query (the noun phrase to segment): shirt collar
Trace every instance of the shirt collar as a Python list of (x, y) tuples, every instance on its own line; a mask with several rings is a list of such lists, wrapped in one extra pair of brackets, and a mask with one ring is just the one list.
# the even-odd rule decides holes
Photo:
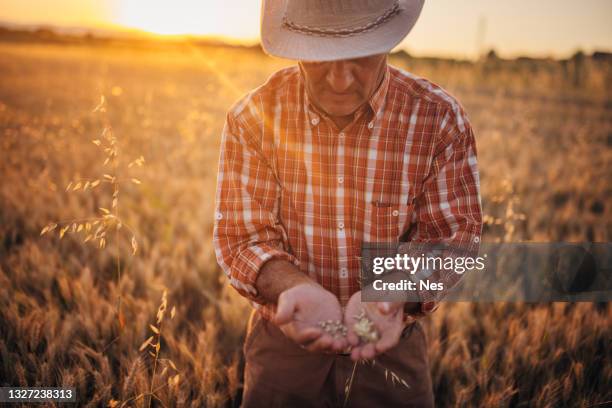
[(390, 65), (386, 64), (383, 78), (382, 82), (379, 87), (374, 93), (371, 97), (368, 102), (373, 112), (376, 117), (380, 117), (382, 113), (385, 103), (390, 81), (390, 71), (389, 66)]
[[(387, 63), (384, 70), (382, 83), (369, 99), (367, 104), (370, 108), (374, 116), (374, 120), (382, 116), (390, 81), (390, 71), (389, 66)], [(304, 103), (304, 109), (307, 114), (312, 125), (315, 126), (319, 124), (321, 117), (325, 115), (310, 102), (308, 94), (304, 84), (301, 72), (300, 71), (299, 76), (300, 87), (303, 95)], [(359, 111), (364, 108), (363, 107), (355, 113), (360, 116), (364, 113)]]

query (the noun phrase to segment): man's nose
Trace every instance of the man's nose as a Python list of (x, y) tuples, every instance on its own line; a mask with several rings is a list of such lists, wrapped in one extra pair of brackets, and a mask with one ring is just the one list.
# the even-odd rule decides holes
[(350, 69), (350, 65), (343, 61), (333, 61), (326, 76), (326, 80), (334, 92), (340, 93), (345, 92), (350, 88), (353, 83), (355, 79)]

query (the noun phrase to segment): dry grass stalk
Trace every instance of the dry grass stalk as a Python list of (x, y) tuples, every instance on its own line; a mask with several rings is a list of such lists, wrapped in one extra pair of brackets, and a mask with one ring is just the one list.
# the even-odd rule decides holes
[[(91, 141), (104, 153), (103, 167), (110, 165), (110, 174), (106, 172), (96, 179), (77, 179), (68, 183), (65, 192), (71, 192), (92, 190), (102, 184), (110, 185), (112, 192), (111, 209), (100, 207), (98, 216), (50, 223), (41, 230), (40, 235), (52, 232), (59, 227), (59, 238), (62, 239), (66, 233), (82, 233), (84, 243), (91, 241), (98, 241), (97, 248), (104, 249), (107, 244), (108, 234), (115, 232), (115, 240), (117, 247), (116, 255), (117, 285), (119, 292), (117, 302), (117, 318), (120, 330), (125, 328), (125, 320), (122, 310), (122, 299), (120, 286), (121, 282), (121, 261), (119, 253), (119, 232), (124, 227), (131, 235), (132, 256), (136, 254), (138, 246), (134, 230), (122, 220), (119, 214), (119, 200), (120, 186), (125, 179), (120, 178), (120, 153), (118, 142), (106, 115), (103, 115), (104, 127), (100, 137)], [(91, 112), (106, 114), (106, 98), (102, 95), (99, 103)], [(128, 169), (134, 166), (140, 167), (144, 165), (144, 157), (141, 156), (127, 164)], [(139, 179), (131, 177), (126, 180), (134, 184), (142, 184)]]

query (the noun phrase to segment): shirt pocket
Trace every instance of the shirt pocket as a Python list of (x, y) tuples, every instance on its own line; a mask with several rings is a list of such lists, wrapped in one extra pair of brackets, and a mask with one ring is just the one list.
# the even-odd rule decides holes
[(366, 204), (366, 219), (364, 225), (364, 242), (398, 242), (400, 237), (410, 228), (413, 212), (413, 204), (395, 203), (372, 202)]

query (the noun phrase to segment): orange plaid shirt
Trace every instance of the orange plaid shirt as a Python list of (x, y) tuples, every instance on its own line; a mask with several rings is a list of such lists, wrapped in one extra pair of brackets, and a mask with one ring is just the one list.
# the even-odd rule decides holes
[[(274, 314), (275, 305), (265, 304), (258, 294), (255, 284), (260, 268), (269, 259), (285, 259), (295, 264), (299, 269), (338, 297), (343, 306), (359, 288), (361, 242), (395, 242), (406, 233), (409, 242), (445, 242), (464, 245), (479, 245), (482, 223), (475, 140), (468, 118), (459, 103), (439, 86), (389, 65), (380, 86), (368, 102), (357, 111), (351, 124), (341, 131), (309, 102), (298, 66), (277, 71), (264, 84), (237, 102), (228, 113), (222, 137), (217, 184), (214, 241), (217, 260), (233, 287), (250, 300), (268, 318)], [(424, 291), (418, 293), (423, 303), (437, 300), (434, 294)], [(440, 277), (450, 288), (459, 278), (458, 274)]]

